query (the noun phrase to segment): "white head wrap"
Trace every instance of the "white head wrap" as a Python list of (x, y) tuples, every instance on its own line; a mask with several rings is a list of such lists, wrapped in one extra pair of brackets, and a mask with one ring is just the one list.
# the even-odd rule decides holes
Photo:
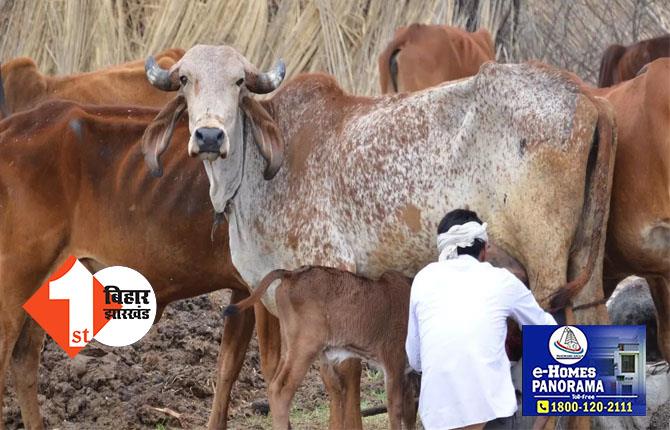
[(471, 221), (464, 224), (452, 226), (448, 231), (437, 236), (437, 246), (439, 254), (438, 262), (458, 257), (457, 248), (462, 248), (472, 246), (475, 240), (478, 239), (488, 243), (487, 228), (487, 223), (481, 224), (475, 221)]

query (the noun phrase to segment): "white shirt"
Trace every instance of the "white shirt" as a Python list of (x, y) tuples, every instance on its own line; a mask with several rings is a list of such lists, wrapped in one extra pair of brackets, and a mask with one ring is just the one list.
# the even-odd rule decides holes
[(420, 416), (425, 429), (446, 429), (471, 425), (513, 415), (517, 408), (516, 398), (510, 374), (510, 363), (504, 350), (507, 330), (506, 318), (511, 317), (520, 324), (556, 325), (554, 318), (540, 308), (530, 291), (509, 271), (497, 268), (466, 255), (462, 255), (457, 258), (430, 264), (417, 274), (412, 285), (406, 349), (410, 366), (422, 374), (419, 408)]

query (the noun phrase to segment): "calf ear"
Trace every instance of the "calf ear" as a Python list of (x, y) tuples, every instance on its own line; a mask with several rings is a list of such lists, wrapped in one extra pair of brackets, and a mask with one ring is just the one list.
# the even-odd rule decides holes
[(154, 176), (158, 177), (162, 176), (163, 172), (159, 159), (161, 155), (167, 148), (171, 140), (177, 121), (185, 111), (187, 106), (185, 99), (182, 95), (178, 95), (163, 108), (146, 129), (142, 138), (142, 151), (144, 155), (145, 161)]
[(281, 133), (277, 125), (272, 117), (262, 105), (257, 101), (248, 96), (243, 96), (240, 102), (240, 106), (251, 124), (251, 128), (254, 139), (259, 150), (266, 161), (266, 167), (263, 175), (265, 180), (270, 180), (275, 177), (283, 162), (284, 150), (285, 147)]

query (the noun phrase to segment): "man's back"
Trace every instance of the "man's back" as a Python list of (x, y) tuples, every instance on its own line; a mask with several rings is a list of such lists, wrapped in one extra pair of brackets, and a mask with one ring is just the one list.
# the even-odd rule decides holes
[[(418, 273), (412, 286), (407, 348), (410, 364), (423, 372), (420, 408), (421, 417), (428, 428), (458, 427), (514, 414), (516, 407), (516, 400), (509, 370), (509, 365), (504, 346), (507, 327), (506, 318), (511, 317), (521, 324), (555, 324), (554, 320), (540, 309), (528, 289), (507, 270), (495, 268), (468, 255), (461, 255), (456, 258), (431, 264)], [(455, 393), (454, 398), (444, 398), (445, 384)], [(414, 335), (418, 342), (409, 341)]]
[[(426, 331), (421, 333), (422, 340), (450, 345), (456, 348), (468, 348), (472, 353), (487, 354), (504, 354), (504, 343), (506, 332), (506, 317), (509, 316), (511, 295), (509, 290), (515, 287), (510, 273), (503, 269), (497, 269), (487, 263), (482, 263), (469, 256), (462, 256), (458, 258), (431, 264), (425, 268), (417, 275), (412, 292), (413, 305), (418, 307), (417, 312), (423, 320), (432, 320), (456, 326), (459, 330), (435, 330), (432, 323), (426, 326)], [(481, 336), (482, 332), (488, 335), (477, 342), (471, 342), (474, 336)]]

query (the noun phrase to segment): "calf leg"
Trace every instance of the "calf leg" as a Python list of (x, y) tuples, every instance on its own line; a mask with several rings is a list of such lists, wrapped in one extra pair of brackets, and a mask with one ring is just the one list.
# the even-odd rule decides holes
[(276, 430), (289, 428), (289, 416), (291, 403), (297, 389), (304, 378), (310, 366), (318, 354), (319, 350), (319, 345), (311, 345), (303, 343), (299, 345), (287, 345), (287, 355), (281, 360), (280, 365), (270, 385), (269, 390), (270, 409), (272, 414), (273, 428)]
[(344, 423), (346, 429), (362, 429), (362, 419), (360, 407), (360, 388), (362, 369), (361, 360), (352, 358), (343, 362), (336, 366), (336, 370), (343, 375), (345, 392), (345, 408)]
[(323, 357), (320, 359), (320, 374), (329, 397), (329, 430), (339, 430), (344, 428), (344, 411), (343, 382), (340, 375), (335, 371), (334, 366)]
[(657, 315), (658, 345), (661, 353), (666, 361), (670, 361), (670, 285), (668, 281), (668, 277), (662, 277), (648, 277), (647, 280), (655, 306)]
[(403, 373), (397, 369), (385, 369), (387, 400), (387, 407), (390, 426), (391, 430), (399, 430), (402, 428), (403, 410)]
[(361, 363), (359, 359), (348, 359), (336, 365), (331, 364), (324, 360), (322, 360), (320, 369), (322, 378), (329, 396), (330, 402), (330, 412), (329, 427), (331, 430), (342, 429), (362, 429), (362, 420), (360, 410), (360, 393)]
[(43, 429), (44, 425), (39, 406), (38, 397), (38, 374), (41, 352), (45, 336), (45, 332), (33, 319), (28, 317), (25, 322), (12, 354), (12, 368), (14, 382), (20, 407), (23, 424), (26, 429)]
[[(209, 418), (208, 428), (212, 430), (217, 429), (226, 429), (230, 395), (233, 384), (237, 379), (243, 364), (244, 358), (254, 329), (254, 315), (251, 308), (239, 314), (228, 317), (224, 324), (217, 366), (218, 372), (216, 388), (212, 411)], [(231, 303), (236, 303), (249, 295), (248, 291), (240, 290), (232, 290)]]

